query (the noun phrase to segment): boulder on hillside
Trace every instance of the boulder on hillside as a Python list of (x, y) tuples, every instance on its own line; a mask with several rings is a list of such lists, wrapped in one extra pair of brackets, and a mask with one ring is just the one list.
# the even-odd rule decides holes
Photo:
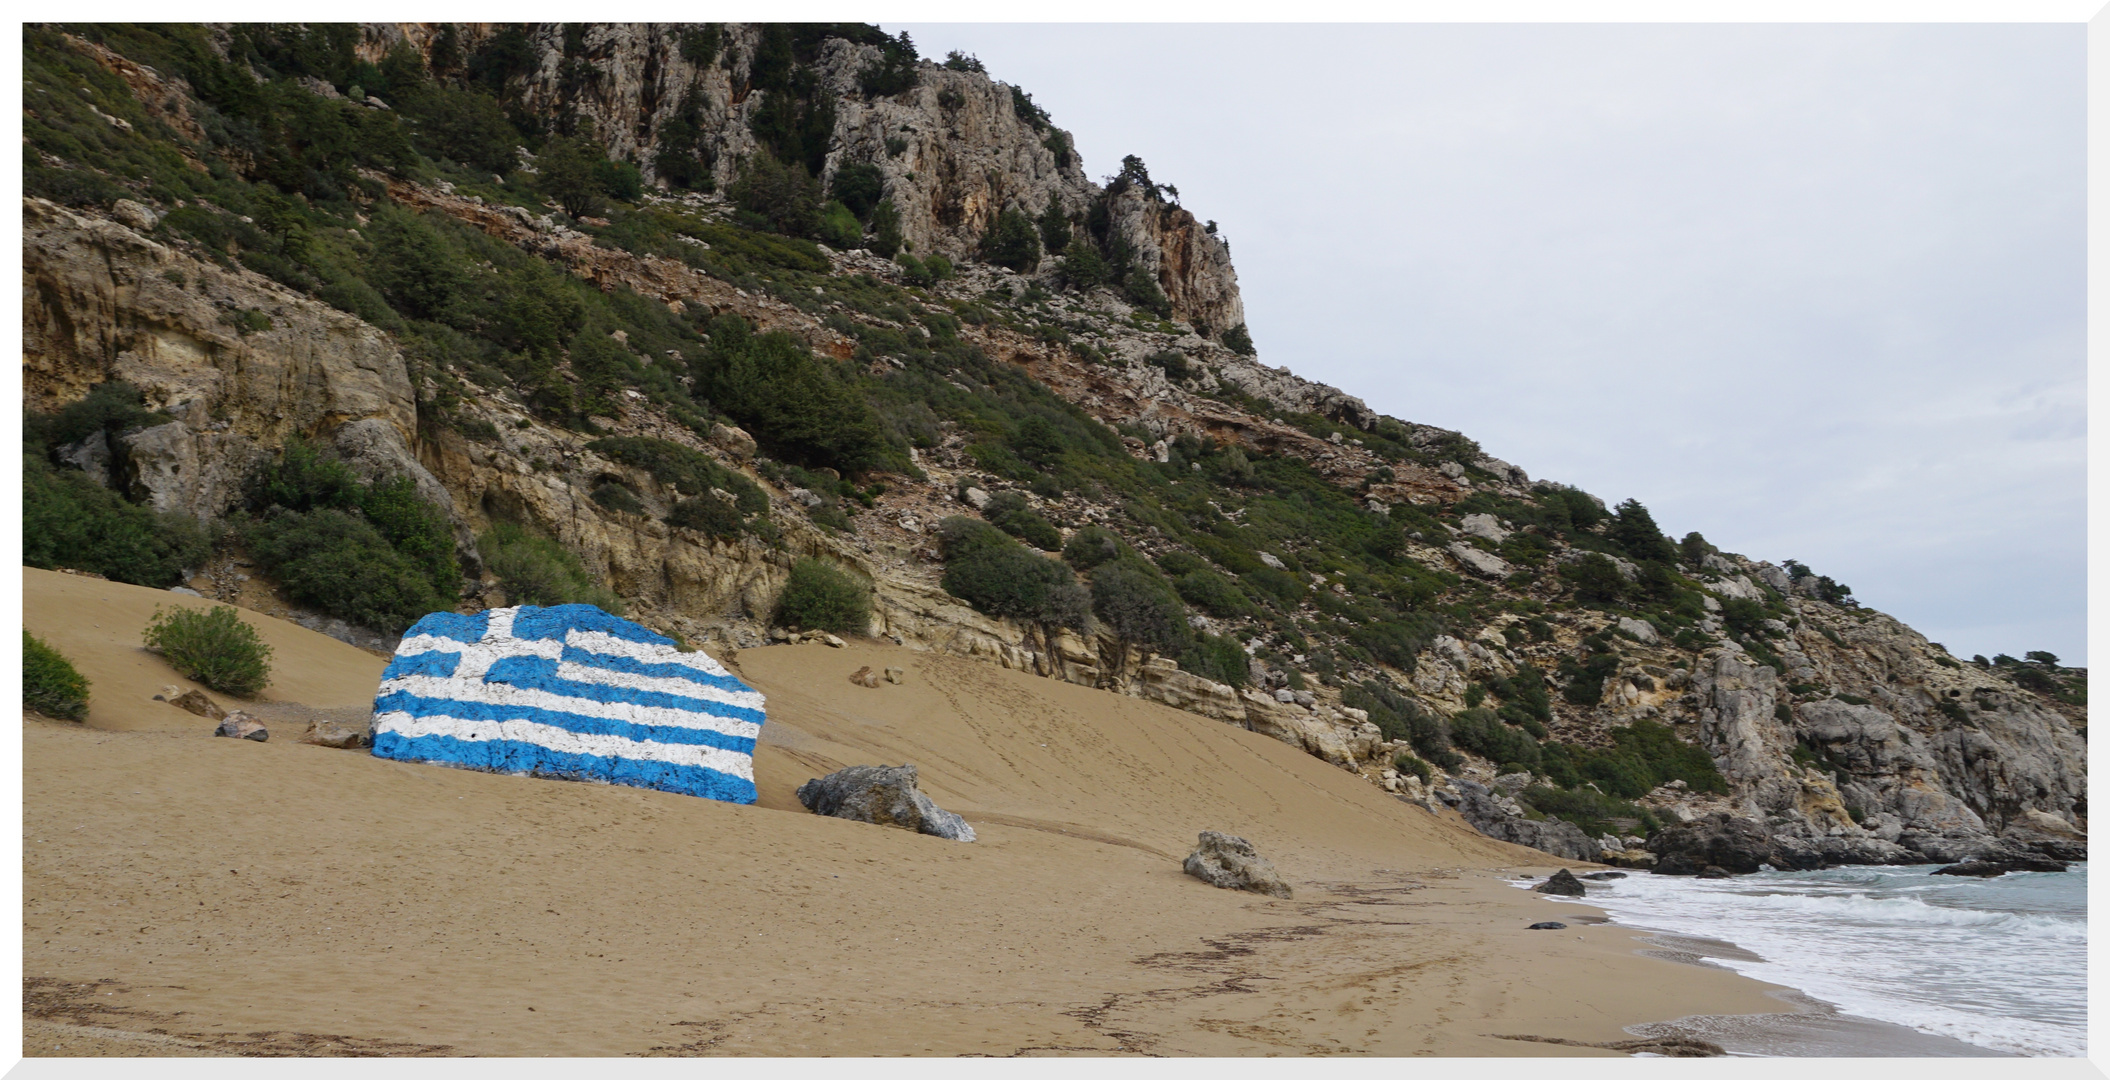
[(1183, 865), (1186, 873), (1219, 888), (1244, 890), (1285, 899), (1293, 897), (1291, 887), (1281, 881), (1272, 862), (1259, 855), (1251, 843), (1244, 838), (1213, 831), (1199, 833), (1197, 849), (1186, 857)]
[(1581, 881), (1568, 869), (1562, 868), (1544, 882), (1535, 887), (1533, 891), (1549, 895), (1572, 896), (1578, 897), (1585, 895), (1585, 888)]
[(917, 769), (912, 763), (896, 767), (876, 766), (852, 766), (802, 784), (796, 794), (800, 802), (814, 813), (868, 823), (894, 826), (925, 834), (966, 842), (976, 840), (973, 828), (959, 815), (943, 810), (917, 789)]
[(1691, 822), (1664, 829), (1651, 838), (1647, 848), (1659, 859), (1652, 872), (1659, 874), (1694, 876), (1713, 866), (1738, 874), (1755, 873), (1772, 856), (1773, 840), (1759, 823), (1723, 812), (1719, 812)]

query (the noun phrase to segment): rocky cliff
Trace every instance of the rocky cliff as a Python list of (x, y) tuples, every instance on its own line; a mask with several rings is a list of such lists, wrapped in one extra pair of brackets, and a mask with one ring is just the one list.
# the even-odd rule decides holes
[[(556, 539), (648, 625), (718, 650), (760, 646), (790, 569), (804, 558), (842, 568), (873, 590), (872, 635), (1171, 704), (1282, 739), (1429, 807), (1454, 804), (1490, 833), (1553, 850), (1637, 861), (1642, 832), (1721, 811), (1760, 825), (1786, 858), (1832, 861), (1948, 860), (1984, 850), (2000, 833), (2086, 825), (2085, 674), (2049, 662), (1963, 661), (1808, 571), (1662, 537), (1642, 507), (1604, 503), (1486, 455), (1461, 434), (1378, 415), (1357, 397), (1267, 366), (1225, 334), (1244, 321), (1226, 248), (1144, 184), (1091, 185), (1056, 130), (984, 74), (921, 63), (913, 87), (866, 95), (859, 75), (886, 57), (879, 45), (823, 36), (804, 63), (834, 110), (823, 170), (874, 164), (916, 250), (956, 255), (958, 272), (940, 280), (866, 251), (803, 245), (748, 229), (721, 193), (648, 189), (598, 222), (568, 218), (529, 185), (432, 166), (342, 162), (342, 186), (289, 192), (266, 174), (273, 151), (230, 136), (213, 103), (187, 96), (241, 56), (241, 34), (220, 35), (216, 60), (115, 33), (98, 41), (52, 32), (89, 75), (32, 73), (31, 141), (43, 158), (24, 208), (25, 407), (46, 416), (117, 380), (174, 421), (92, 434), (51, 457), (152, 508), (220, 522), (245, 514), (244, 483), (294, 437), (319, 442), (368, 477), (404, 476), (453, 523), (470, 611), (511, 601), (505, 581), (482, 565), (476, 538), (503, 522)], [(765, 28), (724, 26), (706, 63), (678, 25), (523, 27), (506, 100), (534, 115), (586, 117), (612, 153), (646, 168), (685, 97), (707, 118), (697, 153), (724, 185), (754, 148), (752, 69)], [(941, 520), (982, 515), (1026, 537), (1020, 513), (1051, 529), (1055, 548), (1105, 530), (1162, 580), (1184, 625), (1149, 640), (1117, 631), (1104, 598), (1086, 620), (998, 617), (947, 589)], [(897, 464), (839, 471), (703, 400), (732, 315), (744, 334), (782, 332), (870, 405)], [(1037, 214), (1052, 200), (1089, 229), (1094, 209), (1173, 302), (1166, 320), (1118, 290), (1067, 283), (1058, 259), (1025, 274), (975, 261), (981, 237), (1006, 206)], [(702, 530), (676, 512), (693, 488), (611, 448), (626, 439), (677, 449), (758, 489), (767, 505), (739, 528)], [(538, 354), (514, 332), (514, 292), (542, 269), (581, 284), (586, 302), (553, 353)], [(364, 26), (346, 47), (371, 64), (405, 42), (438, 68), (504, 31), (492, 26)], [(188, 587), (276, 613), (293, 606), (234, 533)], [(172, 149), (173, 172), (143, 184), (82, 149), (80, 131)], [(308, 79), (347, 123), (391, 122), (384, 107), (325, 98), (351, 85), (247, 60), (247, 76), (270, 88)], [(464, 298), (449, 312), (425, 311), (392, 262), (415, 258), (423, 278)], [(376, 648), (388, 638), (338, 621), (333, 632)]]
[[(860, 90), (860, 73), (885, 60), (881, 47), (831, 36), (814, 45), (809, 68), (833, 118), (819, 179), (827, 186), (846, 165), (876, 167), (912, 251), (969, 259), (1006, 207), (1037, 216), (1052, 202), (1081, 223), (1106, 190), (1088, 180), (1069, 134), (1021, 104), (1016, 89), (977, 71), (952, 70), (927, 60), (917, 63), (915, 86), (887, 95)], [(649, 182), (661, 182), (658, 160), (670, 125), (691, 108), (701, 137), (683, 152), (694, 155), (721, 189), (734, 183), (743, 164), (764, 150), (755, 135), (757, 119), (785, 89), (757, 89), (757, 62), (767, 53), (766, 26), (730, 23), (708, 28), (716, 49), (704, 55), (683, 39), (702, 30), (695, 24), (628, 24), (532, 24), (522, 32), (526, 53), (512, 87), (521, 108), (539, 116), (567, 118), (602, 139), (613, 157), (637, 164)], [(1170, 299), (1174, 316), (1212, 337), (1246, 322), (1227, 246), (1189, 213), (1148, 188), (1123, 191), (1108, 202), (1109, 239), (1128, 244)], [(361, 54), (377, 63), (399, 43), (408, 43), (429, 59), (440, 42), (468, 54), (503, 30), (496, 24), (369, 24), (362, 27)]]

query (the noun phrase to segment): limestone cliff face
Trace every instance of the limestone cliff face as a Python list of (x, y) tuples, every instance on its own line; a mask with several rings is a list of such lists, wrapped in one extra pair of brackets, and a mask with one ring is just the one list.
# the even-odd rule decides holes
[[(1010, 87), (979, 73), (954, 71), (924, 61), (917, 86), (894, 96), (867, 97), (858, 90), (858, 73), (881, 57), (877, 47), (832, 38), (823, 44), (813, 70), (836, 113), (822, 181), (850, 163), (870, 164), (880, 171), (913, 252), (967, 258), (1006, 206), (1037, 215), (1052, 201), (1080, 220), (1103, 189), (1087, 180), (1080, 158), (1050, 145), (1069, 146), (1068, 134), (1050, 126), (1042, 131), (1017, 114)], [(703, 118), (699, 155), (721, 188), (735, 180), (742, 161), (759, 150), (749, 125), (770, 94), (748, 85), (761, 31), (754, 24), (725, 24), (714, 62), (699, 67), (681, 54), (680, 34), (690, 23), (595, 23), (582, 26), (568, 55), (563, 24), (537, 24), (528, 31), (536, 63), (514, 86), (523, 107), (546, 118), (570, 111), (587, 120), (614, 157), (635, 162), (651, 181), (662, 134), (692, 93)], [(1171, 300), (1175, 315), (1213, 337), (1246, 321), (1228, 248), (1183, 209), (1127, 192), (1109, 200), (1111, 232), (1132, 247)], [(367, 24), (361, 52), (374, 61), (404, 40), (428, 53), (440, 36), (441, 24)], [(498, 30), (494, 24), (455, 24), (457, 39), (466, 50)]]
[[(158, 508), (214, 518), (233, 508), (253, 462), (291, 437), (328, 437), (355, 423), (367, 458), (382, 454), (408, 472), (416, 411), (404, 360), (387, 333), (251, 273), (186, 256), (115, 221), (82, 216), (41, 199), (24, 200), (24, 388), (27, 407), (46, 411), (78, 399), (94, 384), (121, 379), (141, 388), (150, 404), (178, 417), (181, 423), (146, 429), (117, 451), (118, 478)], [(427, 477), (421, 480), (429, 494), (441, 490)]]

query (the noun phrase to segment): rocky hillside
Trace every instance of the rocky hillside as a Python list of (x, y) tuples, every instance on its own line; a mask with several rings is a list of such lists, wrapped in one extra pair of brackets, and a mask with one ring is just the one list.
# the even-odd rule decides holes
[(1993, 848), (1995, 836), (2085, 826), (2085, 674), (2046, 656), (1959, 659), (1807, 568), (1727, 553), (1694, 532), (1674, 543), (1639, 502), (1606, 502), (1485, 455), (1463, 434), (1378, 415), (1357, 398), (1259, 362), (1225, 245), (1134, 157), (1098, 184), (1030, 94), (992, 79), (973, 58), (919, 59), (911, 42), (856, 25), (387, 25), (28, 28), (25, 241), (26, 558), (281, 611), (373, 649), (433, 607), (592, 601), (712, 649), (859, 632), (1172, 704), (1271, 734), (1430, 807), (1449, 802), (1490, 833), (1566, 854), (1645, 864), (1644, 837), (1717, 811), (1761, 825), (1778, 863), (1949, 860)]

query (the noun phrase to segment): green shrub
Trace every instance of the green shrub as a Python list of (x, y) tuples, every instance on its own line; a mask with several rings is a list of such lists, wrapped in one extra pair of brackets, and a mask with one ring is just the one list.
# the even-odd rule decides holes
[(1019, 209), (1007, 207), (1001, 211), (981, 242), (980, 255), (984, 261), (1022, 273), (1030, 273), (1037, 268), (1042, 257), (1041, 242), (1034, 219)]
[(114, 447), (117, 438), (126, 432), (175, 422), (174, 417), (146, 408), (140, 390), (123, 381), (110, 381), (93, 386), (84, 398), (50, 414), (29, 414), (24, 417), (25, 437), (41, 450), (59, 448), (86, 439), (99, 430), (105, 432)]
[(1433, 771), (1429, 763), (1410, 753), (1400, 752), (1393, 760), (1393, 766), (1399, 773), (1416, 777), (1425, 785), (1432, 781)]
[(1254, 356), (1256, 351), (1246, 324), (1241, 323), (1224, 332), (1220, 343), (1239, 355)]
[(1075, 531), (1063, 547), (1063, 559), (1076, 570), (1087, 571), (1120, 557), (1126, 549), (1118, 536), (1101, 526), (1091, 525)]
[(1593, 552), (1574, 562), (1563, 565), (1558, 573), (1575, 584), (1577, 600), (1583, 603), (1615, 603), (1627, 592), (1627, 583), (1616, 565), (1603, 555)]
[(988, 524), (956, 515), (940, 522), (940, 538), (946, 564), (941, 587), (985, 614), (1083, 628), (1088, 622), (1089, 598), (1071, 570), (1062, 563), (1033, 554)]
[(1263, 566), (1240, 573), (1241, 580), (1263, 593), (1270, 595), (1285, 604), (1293, 607), (1302, 601), (1308, 591), (1304, 583), (1290, 573)]
[(160, 589), (179, 583), (184, 571), (201, 567), (212, 552), (212, 538), (208, 528), (184, 514), (161, 514), (129, 502), (75, 470), (55, 469), (37, 455), (25, 453), (22, 532), (24, 565), (48, 569), (64, 567), (95, 572), (113, 580)]
[(819, 218), (816, 227), (816, 239), (839, 251), (849, 251), (863, 246), (863, 226), (854, 213), (840, 201), (831, 201), (826, 205)]
[(665, 519), (667, 524), (700, 531), (720, 539), (731, 539), (741, 535), (744, 523), (737, 509), (715, 495), (707, 494), (678, 501)]
[(1051, 195), (1047, 205), (1037, 222), (1041, 244), (1047, 254), (1062, 254), (1069, 245), (1072, 235), (1069, 219), (1063, 211), (1059, 199)]
[(1192, 634), (1187, 624), (1185, 606), (1169, 583), (1151, 565), (1135, 559), (1118, 559), (1093, 570), (1091, 590), (1094, 614), (1124, 640), (1142, 644), (1166, 655), (1180, 655), (1190, 645)]
[[(820, 218), (821, 190), (819, 183), (800, 164), (781, 164), (775, 155), (765, 149), (750, 156), (727, 193), (738, 208), (759, 216), (771, 230), (788, 236), (805, 237), (812, 235)], [(769, 99), (779, 98), (778, 94), (770, 93)]]
[(830, 182), (830, 192), (834, 199), (860, 220), (869, 220), (876, 211), (884, 195), (884, 176), (877, 167), (869, 163), (854, 163), (840, 166)]
[(1351, 684), (1342, 689), (1342, 702), (1348, 707), (1365, 709), (1388, 741), (1405, 739), (1410, 742), (1422, 757), (1445, 769), (1456, 768), (1464, 760), (1452, 749), (1447, 727), (1439, 717), (1422, 708), (1413, 700), (1374, 680), (1367, 680), (1359, 686)]
[(643, 504), (629, 488), (617, 483), (604, 483), (593, 490), (591, 497), (595, 504), (609, 510), (624, 513), (637, 514), (643, 511)]
[(903, 244), (899, 215), (891, 200), (882, 200), (874, 208), (871, 215), (872, 238), (866, 248), (883, 259), (893, 259)]
[[(1520, 801), (1549, 816), (1575, 824), (1591, 837), (1612, 834), (1652, 835), (1661, 828), (1660, 820), (1647, 808), (1586, 789), (1568, 790), (1535, 784), (1520, 795)], [(1618, 825), (1610, 819), (1623, 819)]]
[(1187, 648), (1179, 654), (1178, 661), (1180, 668), (1193, 674), (1235, 687), (1244, 686), (1251, 675), (1248, 655), (1235, 639), (1202, 633), (1194, 633)]
[(696, 367), (698, 391), (736, 420), (776, 456), (802, 464), (832, 466), (848, 474), (906, 459), (889, 441), (867, 398), (854, 387), (846, 370), (815, 357), (804, 342), (783, 330), (753, 335), (747, 323), (737, 315), (722, 315), (711, 323), (709, 350)]
[(860, 635), (869, 631), (870, 615), (870, 589), (839, 568), (812, 558), (801, 558), (794, 563), (784, 588), (779, 593), (772, 616), (773, 625)]
[(517, 524), (500, 523), (479, 537), (479, 548), (488, 569), (498, 577), (511, 603), (550, 606), (573, 603), (593, 604), (612, 614), (622, 614), (622, 602), (609, 589), (593, 580), (575, 553), (552, 539), (531, 533)]
[(1604, 792), (1624, 798), (1640, 798), (1661, 784), (1683, 779), (1689, 790), (1702, 793), (1727, 793), (1728, 785), (1704, 749), (1679, 739), (1669, 726), (1639, 719), (1630, 725), (1610, 729), (1613, 747), (1597, 748), (1554, 743), (1544, 745), (1544, 772), (1562, 787), (1574, 787), (1586, 781), (1596, 783)]
[(277, 508), (247, 525), (242, 534), (258, 565), (278, 580), (290, 599), (340, 618), (387, 632), (399, 632), (426, 614), (454, 606), (434, 589), (425, 568), (397, 550), (373, 524), (352, 513), (327, 507), (302, 513)]
[(46, 716), (61, 719), (79, 720), (85, 716), (89, 697), (89, 683), (63, 655), (25, 629), (23, 663), (23, 702), (26, 707)]
[(1451, 718), (1449, 726), (1451, 741), (1458, 747), (1477, 754), (1506, 769), (1512, 767), (1536, 771), (1542, 766), (1539, 744), (1525, 733), (1501, 722), (1492, 709), (1477, 708), (1464, 710)]
[(1108, 283), (1111, 272), (1104, 259), (1088, 239), (1073, 241), (1065, 248), (1058, 272), (1065, 286), (1080, 291), (1086, 291)]
[(765, 512), (768, 508), (768, 496), (748, 477), (719, 465), (704, 453), (669, 441), (646, 437), (621, 436), (596, 439), (586, 444), (586, 448), (618, 462), (647, 470), (656, 480), (684, 494), (701, 495), (715, 488), (734, 496), (736, 509), (742, 516)]
[(1619, 504), (1611, 521), (1606, 527), (1605, 535), (1619, 545), (1632, 558), (1642, 561), (1672, 562), (1678, 558), (1679, 550), (1661, 532), (1647, 508), (1636, 500), (1630, 498)]
[(1192, 374), (1190, 363), (1184, 354), (1176, 350), (1165, 350), (1145, 356), (1145, 362), (1164, 371), (1169, 379), (1178, 382), (1186, 381)]
[(1020, 538), (1044, 551), (1057, 551), (1063, 549), (1063, 540), (1058, 530), (1030, 508), (1023, 496), (1014, 491), (1005, 491), (993, 496), (982, 511), (988, 521), (1006, 533)]
[(1154, 275), (1139, 264), (1131, 268), (1122, 282), (1123, 290), (1132, 305), (1157, 315), (1160, 319), (1171, 318), (1171, 306)]
[(182, 607), (170, 609), (156, 608), (144, 632), (144, 644), (150, 649), (160, 653), (178, 672), (212, 689), (241, 697), (253, 696), (270, 682), (271, 647), (263, 643), (254, 628), (239, 618), (232, 607), (217, 605), (205, 610)]
[(1233, 584), (1221, 575), (1205, 568), (1191, 571), (1176, 580), (1176, 590), (1184, 600), (1216, 616), (1224, 618), (1237, 618), (1252, 614), (1255, 608), (1251, 601)]

